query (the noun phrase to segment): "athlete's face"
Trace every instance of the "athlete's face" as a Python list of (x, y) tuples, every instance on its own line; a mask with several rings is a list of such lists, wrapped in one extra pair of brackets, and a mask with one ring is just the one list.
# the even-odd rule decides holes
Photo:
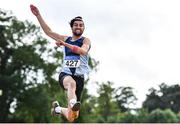
[(83, 34), (84, 30), (84, 25), (83, 21), (75, 21), (73, 25), (72, 30), (73, 35), (77, 36), (81, 36)]

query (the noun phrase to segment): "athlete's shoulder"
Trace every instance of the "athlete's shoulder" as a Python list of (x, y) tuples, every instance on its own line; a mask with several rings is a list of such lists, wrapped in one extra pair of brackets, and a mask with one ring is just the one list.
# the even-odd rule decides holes
[(91, 42), (89, 38), (85, 37), (83, 41), (83, 44), (86, 48), (88, 53), (89, 49), (90, 51), (91, 46)]
[(70, 36), (64, 36), (64, 40), (65, 42), (72, 37)]
[(86, 37), (85, 36), (83, 41), (86, 42), (91, 43), (90, 39)]

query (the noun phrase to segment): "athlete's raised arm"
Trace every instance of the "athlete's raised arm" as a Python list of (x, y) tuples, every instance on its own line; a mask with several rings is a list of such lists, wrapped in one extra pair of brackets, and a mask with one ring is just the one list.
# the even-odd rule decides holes
[(42, 17), (37, 7), (33, 5), (30, 5), (30, 8), (33, 14), (35, 15), (39, 22), (42, 28), (46, 35), (47, 35), (55, 40), (59, 40), (59, 39), (63, 41), (64, 41), (67, 36), (61, 35), (52, 31), (51, 29), (46, 23)]

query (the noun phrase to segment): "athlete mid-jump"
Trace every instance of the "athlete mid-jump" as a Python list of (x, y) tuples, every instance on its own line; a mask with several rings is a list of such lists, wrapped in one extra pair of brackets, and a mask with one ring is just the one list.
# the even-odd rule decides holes
[(52, 102), (52, 108), (51, 112), (54, 114), (62, 114), (66, 117), (68, 121), (73, 122), (79, 115), (81, 94), (84, 86), (84, 74), (86, 74), (89, 72), (88, 61), (88, 52), (90, 48), (90, 40), (87, 38), (82, 36), (83, 33), (85, 28), (84, 23), (82, 19), (83, 18), (79, 16), (74, 18), (70, 21), (70, 25), (72, 32), (72, 36), (69, 36), (61, 35), (52, 31), (42, 17), (38, 9), (38, 8), (33, 5), (30, 5), (31, 10), (34, 15), (35, 15), (41, 26), (46, 35), (47, 35), (55, 40), (56, 40), (56, 45), (59, 46), (64, 46), (64, 52), (63, 50), (64, 55), (63, 60), (63, 65), (62, 70), (59, 75), (59, 83), (61, 87), (65, 90), (67, 90), (68, 103), (68, 107), (67, 108), (61, 107), (57, 101)]

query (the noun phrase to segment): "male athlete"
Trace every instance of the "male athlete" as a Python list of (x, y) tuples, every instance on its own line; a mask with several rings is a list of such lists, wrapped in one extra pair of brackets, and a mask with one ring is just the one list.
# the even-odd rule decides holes
[(72, 36), (67, 36), (58, 34), (52, 31), (48, 25), (46, 23), (42, 17), (37, 7), (33, 5), (30, 5), (31, 10), (34, 15), (35, 15), (41, 26), (46, 35), (47, 35), (55, 40), (56, 40), (56, 45), (59, 46), (64, 46), (64, 56), (63, 58), (64, 62), (61, 73), (59, 75), (59, 81), (60, 85), (63, 89), (67, 90), (68, 103), (68, 107), (67, 108), (61, 107), (57, 101), (52, 102), (52, 108), (51, 112), (54, 114), (62, 114), (66, 117), (68, 121), (72, 122), (76, 119), (77, 119), (79, 115), (81, 94), (83, 89), (84, 83), (84, 74), (87, 74), (89, 70), (88, 65), (88, 52), (90, 48), (90, 40), (87, 38), (82, 36), (83, 33), (85, 28), (84, 23), (81, 16), (76, 17), (70, 21), (70, 25), (72, 32)]

